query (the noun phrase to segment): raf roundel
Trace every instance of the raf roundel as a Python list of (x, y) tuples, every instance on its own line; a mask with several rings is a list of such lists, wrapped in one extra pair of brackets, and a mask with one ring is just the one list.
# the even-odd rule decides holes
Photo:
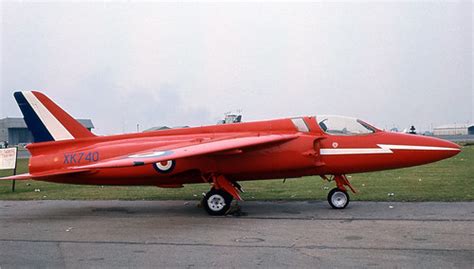
[(168, 173), (172, 172), (175, 166), (176, 162), (173, 160), (167, 160), (169, 161), (165, 161), (154, 163), (153, 165), (154, 169), (160, 173)]

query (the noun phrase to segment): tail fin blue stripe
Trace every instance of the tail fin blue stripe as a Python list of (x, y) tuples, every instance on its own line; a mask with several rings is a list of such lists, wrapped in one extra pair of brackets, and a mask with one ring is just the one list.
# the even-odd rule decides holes
[(24, 116), (25, 121), (29, 129), (32, 133), (35, 143), (41, 142), (54, 141), (53, 137), (48, 130), (34, 110), (21, 92), (14, 92), (14, 96)]

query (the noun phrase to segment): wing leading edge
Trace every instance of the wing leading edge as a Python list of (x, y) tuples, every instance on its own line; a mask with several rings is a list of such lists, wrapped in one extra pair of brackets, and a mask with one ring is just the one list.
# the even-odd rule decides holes
[(118, 168), (140, 166), (165, 161), (189, 157), (217, 153), (232, 150), (236, 150), (248, 147), (262, 145), (277, 142), (282, 142), (294, 139), (299, 135), (295, 134), (290, 134), (288, 135), (268, 135), (245, 137), (232, 138), (203, 143), (195, 144), (177, 148), (164, 150), (160, 149), (151, 149), (144, 152), (140, 152), (103, 161), (89, 165), (69, 167), (69, 169), (89, 169)]

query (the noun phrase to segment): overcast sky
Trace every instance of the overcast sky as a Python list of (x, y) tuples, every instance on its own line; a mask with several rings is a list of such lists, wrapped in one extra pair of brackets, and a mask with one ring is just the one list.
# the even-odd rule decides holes
[(70, 3), (1, 1), (1, 66), (0, 117), (22, 115), (11, 94), (17, 90), (41, 90), (75, 117), (93, 119), (97, 133), (106, 134), (135, 131), (137, 122), (143, 129), (155, 126), (204, 125), (213, 124), (228, 111), (242, 108), (245, 121), (300, 115), (333, 114), (359, 117), (382, 128), (417, 126), (419, 130), (428, 130), (431, 125), (472, 122), (474, 118), (473, 60), (473, 5), (471, 1), (451, 2), (401, 2), (297, 3), (114, 3), (106, 2)]

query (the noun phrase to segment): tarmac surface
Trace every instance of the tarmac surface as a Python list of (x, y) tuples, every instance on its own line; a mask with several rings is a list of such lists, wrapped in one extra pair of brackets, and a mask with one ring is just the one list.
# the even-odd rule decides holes
[(88, 268), (92, 267), (109, 268), (126, 267), (171, 268), (287, 268), (474, 268), (474, 203), (417, 203), (353, 202), (344, 210), (331, 210), (325, 201), (294, 202), (241, 202), (242, 212), (223, 217), (209, 217), (202, 208), (197, 208), (197, 201), (0, 201), (0, 268), (36, 267), (45, 268)]

